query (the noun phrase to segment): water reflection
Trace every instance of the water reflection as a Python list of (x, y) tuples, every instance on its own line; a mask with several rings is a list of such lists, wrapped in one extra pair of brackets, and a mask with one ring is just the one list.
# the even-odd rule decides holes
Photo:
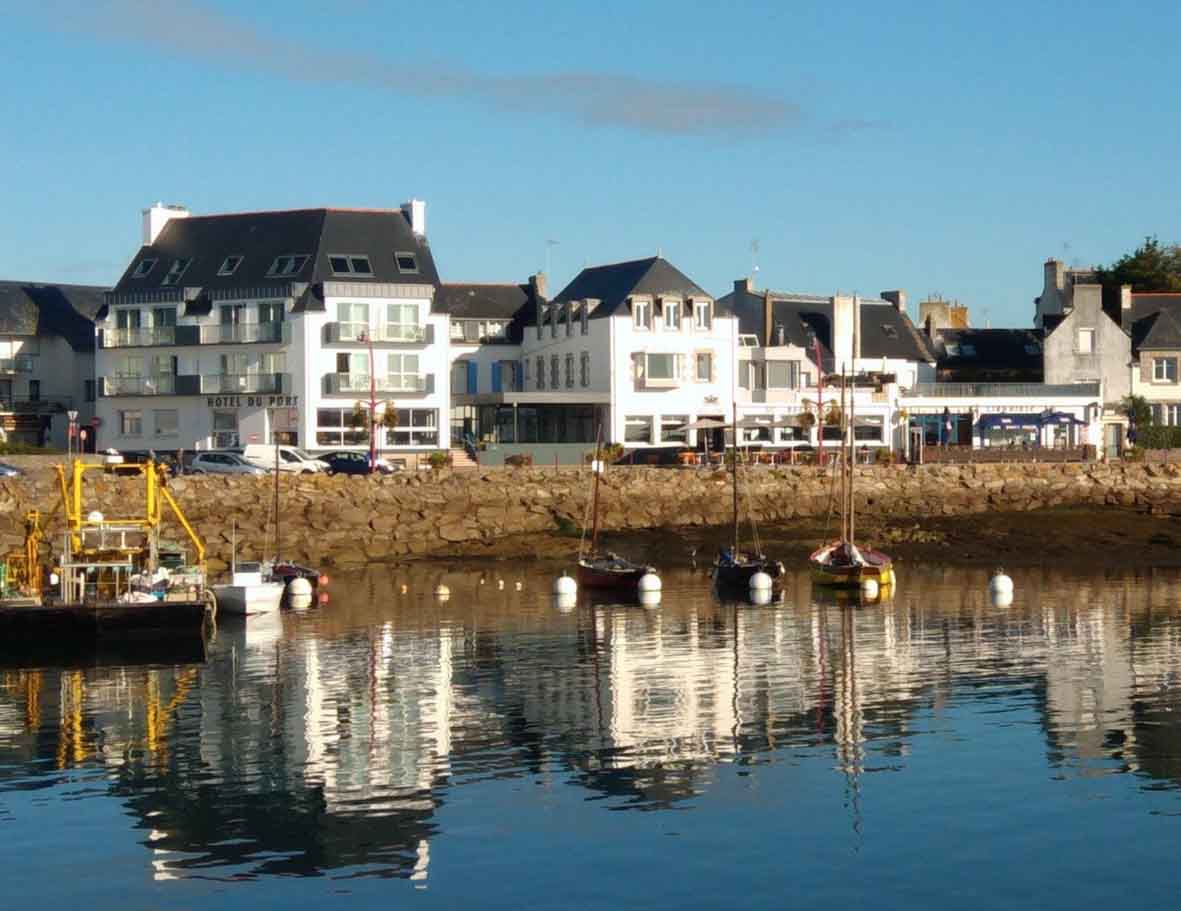
[[(85, 799), (116, 799), (131, 814), (154, 877), (231, 879), (326, 872), (430, 880), (432, 843), (449, 835), (443, 814), (485, 785), (523, 779), (574, 785), (590, 802), (583, 811), (691, 809), (707, 796), (735, 763), (755, 775), (760, 765), (821, 763), (842, 781), (851, 830), (863, 829), (862, 790), (866, 774), (906, 769), (915, 751), (937, 756), (950, 740), (977, 736), (960, 719), (963, 707), (984, 706), (993, 725), (1016, 724), (1029, 713), (1041, 728), (1047, 765), (1058, 779), (1132, 772), (1154, 789), (1181, 784), (1178, 702), (1181, 608), (1176, 572), (1080, 577), (1051, 572), (1016, 573), (1017, 597), (1006, 609), (989, 603), (984, 572), (909, 569), (893, 602), (866, 608), (814, 601), (807, 576), (791, 577), (782, 601), (761, 607), (717, 603), (700, 575), (668, 573), (661, 607), (582, 603), (570, 612), (553, 608), (546, 573), (510, 578), (421, 568), (336, 580), (329, 607), (247, 626), (221, 624), (204, 665), (16, 670), (0, 675), (0, 793), (52, 788), (74, 769), (100, 770), (103, 786)], [(452, 590), (445, 604), (428, 595), (440, 581)]]

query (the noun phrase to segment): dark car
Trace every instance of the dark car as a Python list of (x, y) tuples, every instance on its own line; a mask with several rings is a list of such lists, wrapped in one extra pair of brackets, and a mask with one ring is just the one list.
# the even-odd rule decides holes
[[(369, 474), (369, 453), (349, 451), (339, 451), (316, 455), (315, 457), (328, 464), (327, 473), (332, 474), (349, 474), (362, 475)], [(390, 474), (396, 469), (383, 459), (376, 459), (376, 473)]]

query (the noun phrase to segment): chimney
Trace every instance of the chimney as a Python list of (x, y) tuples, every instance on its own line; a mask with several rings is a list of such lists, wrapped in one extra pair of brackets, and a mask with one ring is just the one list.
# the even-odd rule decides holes
[(529, 277), (529, 286), (534, 297), (543, 299), (547, 297), (547, 278), (545, 272), (541, 271)]
[(426, 237), (425, 201), (412, 198), (412, 199), (402, 204), (401, 210), (407, 219), (414, 235), (418, 237)]
[(890, 290), (879, 293), (881, 298), (893, 304), (896, 310), (905, 314), (907, 307), (907, 296), (904, 290)]
[(1052, 288), (1060, 292), (1064, 290), (1065, 286), (1064, 264), (1061, 260), (1051, 259), (1045, 262), (1044, 267), (1044, 288), (1048, 290)]
[(834, 358), (834, 368), (838, 371), (845, 369), (852, 369), (854, 321), (854, 299), (849, 296), (836, 295), (832, 299), (832, 323), (831, 328), (832, 350)]
[(769, 291), (765, 291), (763, 295), (763, 342), (764, 346), (770, 346), (775, 342), (772, 335), (773, 321), (773, 309), (771, 296)]
[(786, 345), (785, 328), (782, 323), (777, 323), (775, 327), (775, 346), (782, 347)]
[(748, 277), (733, 281), (733, 288), (735, 295), (747, 294), (753, 291), (753, 283), (751, 278)]
[(1126, 329), (1130, 328), (1132, 320), (1132, 285), (1121, 285), (1120, 290), (1120, 326)]
[(142, 245), (147, 246), (152, 245), (167, 223), (174, 218), (188, 218), (191, 214), (188, 209), (180, 205), (166, 205), (161, 202), (157, 202), (149, 208), (142, 210)]

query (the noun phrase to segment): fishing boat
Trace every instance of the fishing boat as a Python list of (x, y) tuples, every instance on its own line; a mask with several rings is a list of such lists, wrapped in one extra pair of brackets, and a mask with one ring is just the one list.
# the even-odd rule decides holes
[[(119, 466), (118, 474), (143, 477), (145, 484), (145, 506), (143, 515), (113, 518), (83, 507), (83, 482), (86, 471), (105, 471), (105, 465), (74, 461), (68, 482), (64, 466), (56, 466), (66, 527), (56, 559), (41, 553), (44, 540), (40, 511), (27, 513), (24, 546), (5, 555), (0, 600), (0, 651), (69, 644), (95, 648), (98, 642), (116, 639), (136, 640), (143, 649), (154, 649), (166, 636), (201, 636), (215, 603), (205, 583), (204, 546), (164, 483), (155, 462)], [(165, 505), (187, 535), (196, 554), (190, 563), (183, 549), (164, 543), (159, 536)]]
[(599, 428), (592, 466), (591, 531), (589, 548), (586, 548), (586, 520), (583, 524), (583, 536), (580, 546), (576, 577), (580, 587), (593, 589), (636, 592), (641, 578), (656, 571), (651, 566), (634, 562), (613, 552), (600, 552), (598, 546), (600, 517), (599, 502), (599, 485), (604, 466), (600, 459), (601, 427)]
[(755, 531), (752, 550), (744, 551), (740, 546), (739, 534), (738, 439), (737, 405), (735, 403), (732, 429), (733, 437), (733, 456), (731, 464), (733, 514), (732, 519), (732, 546), (720, 550), (713, 567), (713, 574), (716, 585), (720, 588), (749, 589), (752, 577), (759, 573), (765, 574), (771, 578), (774, 585), (779, 585), (786, 569), (781, 562), (772, 560), (763, 554)]
[[(873, 548), (855, 543), (855, 515), (854, 496), (855, 476), (853, 468), (854, 454), (853, 436), (856, 376), (851, 387), (846, 373), (843, 369), (840, 378), (841, 400), (840, 406), (841, 436), (841, 453), (835, 464), (840, 473), (840, 502), (841, 534), (839, 539), (823, 545), (810, 555), (813, 581), (819, 585), (842, 588), (860, 588), (869, 582), (875, 583), (884, 598), (892, 591), (895, 579), (892, 561), (889, 556)], [(855, 328), (854, 351), (858, 350)], [(822, 397), (823, 381), (821, 377), (820, 388)], [(855, 298), (854, 307), (859, 306)]]

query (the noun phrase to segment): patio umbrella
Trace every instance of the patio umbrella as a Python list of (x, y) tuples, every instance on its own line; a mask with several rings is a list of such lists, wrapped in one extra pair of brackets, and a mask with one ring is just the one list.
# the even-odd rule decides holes
[(712, 430), (725, 428), (729, 426), (726, 422), (714, 419), (706, 418), (702, 418), (684, 425), (678, 429), (686, 431), (691, 430)]

